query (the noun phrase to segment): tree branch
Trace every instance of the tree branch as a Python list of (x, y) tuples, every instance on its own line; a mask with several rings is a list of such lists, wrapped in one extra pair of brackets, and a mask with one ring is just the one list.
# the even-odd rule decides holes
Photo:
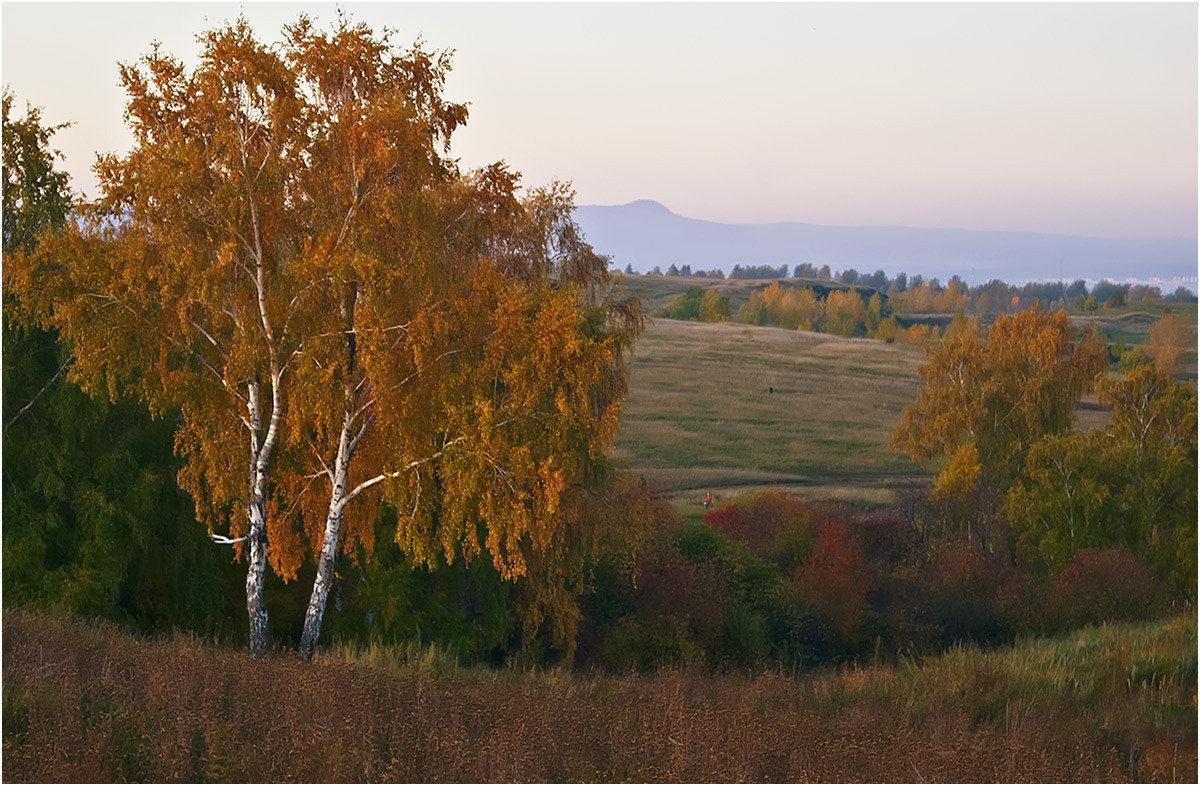
[(324, 474), (329, 478), (331, 482), (334, 480), (334, 476), (333, 472), (323, 459), (317, 446), (306, 433), (305, 439), (321, 466)]
[(347, 456), (353, 456), (358, 444), (363, 438), (368, 430), (374, 419), (373, 414), (365, 419), (357, 433), (350, 442), (347, 449)]
[(209, 533), (211, 539), (216, 543), (222, 545), (231, 545), (250, 540), (250, 535), (248, 534), (239, 538), (233, 539), (227, 537), (216, 533)]
[(26, 405), (7, 422), (4, 426), (5, 430), (24, 414), (31, 409), (36, 402), (51, 386), (63, 373), (67, 369), (71, 362), (71, 358), (67, 358), (51, 378)]
[(466, 441), (466, 437), (459, 437), (445, 444), (441, 449), (427, 457), (413, 461), (408, 464), (400, 470), (382, 473), (359, 484), (344, 496), (337, 507), (338, 512), (345, 508), (346, 504), (359, 494), (385, 480), (397, 477), (414, 470), (420, 466), (440, 458), (448, 448), (456, 444)]

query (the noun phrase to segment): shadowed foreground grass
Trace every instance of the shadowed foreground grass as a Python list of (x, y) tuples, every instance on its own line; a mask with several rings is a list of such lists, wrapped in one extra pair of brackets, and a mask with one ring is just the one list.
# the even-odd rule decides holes
[(391, 652), (324, 656), (309, 665), (286, 653), (258, 659), (189, 639), (137, 641), (113, 627), (18, 611), (4, 612), (3, 708), (3, 778), (7, 781), (390, 781), (395, 782), (728, 781), (1196, 781), (1196, 625), (1194, 617), (1159, 624), (1093, 629), (996, 653), (960, 650), (918, 666), (852, 669), (811, 677), (714, 675), (680, 671), (625, 678), (440, 668), (435, 661), (403, 662)]

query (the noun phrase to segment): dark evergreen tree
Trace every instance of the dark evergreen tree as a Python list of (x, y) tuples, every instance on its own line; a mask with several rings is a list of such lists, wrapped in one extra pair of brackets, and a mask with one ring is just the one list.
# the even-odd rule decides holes
[[(3, 543), (5, 604), (64, 608), (73, 612), (132, 621), (147, 629), (213, 629), (221, 614), (225, 568), (193, 518), (191, 501), (175, 484), (176, 461), (172, 454), (174, 421), (154, 418), (138, 402), (90, 397), (69, 379), (69, 356), (54, 334), (22, 323), (16, 299), (6, 292), (3, 310)], [(65, 126), (44, 124), (39, 109), (29, 107), (22, 119), (11, 117), (13, 98), (7, 92), (3, 98), (3, 249), (6, 259), (35, 250), (39, 236), (65, 226), (73, 209), (67, 174), (54, 169), (59, 154), (48, 146), (54, 133)]]

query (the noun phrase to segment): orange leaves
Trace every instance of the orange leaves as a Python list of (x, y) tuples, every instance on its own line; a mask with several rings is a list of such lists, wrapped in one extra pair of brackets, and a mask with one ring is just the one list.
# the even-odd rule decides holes
[(1146, 352), (1154, 360), (1156, 369), (1169, 376), (1176, 374), (1180, 367), (1179, 353), (1188, 343), (1188, 330), (1186, 321), (1178, 315), (1166, 314), (1150, 326), (1146, 344)]
[[(484, 261), (461, 288), (462, 299), (441, 301), (409, 321), (404, 350), (412, 355), (412, 375), (401, 394), (409, 405), (380, 411), (379, 429), (401, 450), (401, 464), (434, 453), (449, 437), (462, 439), (437, 461), (390, 484), (386, 495), (402, 511), (399, 536), (403, 545), (421, 561), (469, 556), (482, 545), (506, 579), (524, 575), (530, 550), (544, 550), (560, 522), (562, 492), (580, 470), (581, 462), (612, 440), (614, 422), (607, 407), (593, 411), (594, 389), (611, 367), (613, 353), (610, 339), (583, 336), (579, 290), (574, 287), (555, 288), (505, 277)], [(418, 542), (425, 538), (438, 545), (432, 550)]]
[(471, 558), (485, 550), (506, 578), (519, 577), (546, 555), (565, 525), (563, 498), (612, 440), (626, 380), (622, 354), (642, 327), (639, 304), (615, 299), (604, 260), (591, 249), (572, 220), (572, 191), (563, 183), (519, 193), (519, 176), (500, 164), (464, 177), (444, 151), (467, 109), (442, 98), (449, 55), (394, 48), (387, 37), (343, 18), (326, 33), (302, 17), (275, 47), (258, 41), (243, 19), (206, 32), (196, 69), (155, 50), (121, 72), (135, 144), (129, 155), (105, 157), (98, 167), (105, 196), (97, 219), (36, 260), (20, 262), (12, 278), (44, 324), (58, 328), (78, 351), (75, 375), (97, 387), (136, 391), (159, 411), (179, 405), (185, 415), (177, 445), (189, 462), (179, 476), (211, 530), (235, 535), (265, 519), (268, 561), (283, 578), (294, 578), (302, 561), (321, 548), (372, 549), (374, 516), (381, 498), (398, 508), (397, 540), (418, 563)]
[(892, 439), (891, 446), (920, 461), (964, 451), (944, 469), (938, 483), (947, 489), (960, 487), (968, 475), (984, 475), (1007, 486), (1031, 444), (1045, 433), (1059, 433), (1069, 428), (1074, 406), (1108, 364), (1102, 341), (1090, 332), (1077, 341), (1065, 314), (1030, 310), (1010, 316), (1002, 315), (990, 326), (986, 341), (980, 342), (976, 320), (955, 319), (941, 345), (928, 351), (928, 362), (919, 370), (927, 385), (919, 392), (917, 402), (906, 409)]

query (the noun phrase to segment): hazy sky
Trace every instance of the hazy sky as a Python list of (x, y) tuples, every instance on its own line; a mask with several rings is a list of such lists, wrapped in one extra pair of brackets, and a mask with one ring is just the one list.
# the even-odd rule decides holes
[[(471, 103), (471, 121), (456, 135), (453, 150), (468, 167), (503, 158), (535, 185), (556, 178), (573, 181), (579, 204), (614, 204), (652, 197), (682, 215), (725, 222), (798, 222), (1021, 230), (1120, 237), (1197, 235), (1197, 8), (1194, 3), (940, 4), (401, 4), (343, 3), (356, 20), (397, 29), (397, 41), (457, 50), (447, 97)], [(328, 23), (338, 5), (294, 3), (3, 3), (3, 82), (18, 98), (44, 107), (46, 121), (76, 123), (55, 138), (79, 189), (95, 194), (90, 167), (96, 152), (127, 148), (116, 62), (134, 60), (158, 39), (167, 51), (194, 63), (196, 33), (244, 13), (261, 37), (273, 41), (301, 11)]]

